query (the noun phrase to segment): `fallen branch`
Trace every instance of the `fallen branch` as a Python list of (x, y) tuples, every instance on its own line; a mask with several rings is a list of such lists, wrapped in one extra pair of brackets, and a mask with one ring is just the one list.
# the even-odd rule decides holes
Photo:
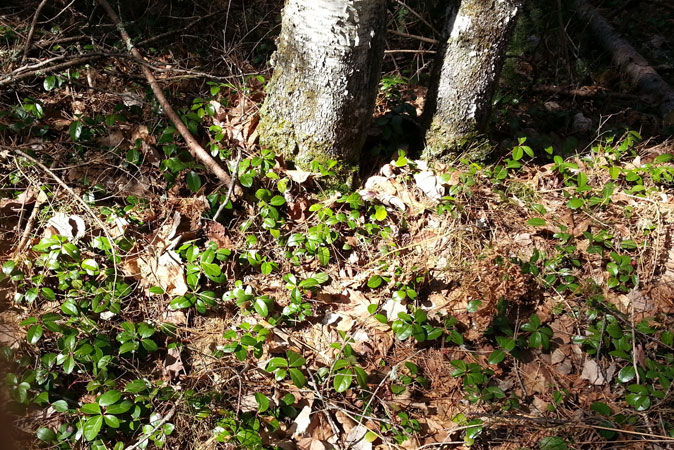
[(193, 21), (183, 27), (177, 27), (170, 31), (153, 36), (140, 42), (135, 45), (139, 47), (142, 47), (148, 44), (175, 34), (184, 33), (186, 30), (191, 28), (206, 19), (223, 12), (223, 10), (218, 10), (211, 13), (200, 17)]
[(567, 88), (559, 86), (549, 85), (537, 85), (532, 87), (533, 92), (576, 97), (588, 98), (597, 97), (604, 97), (622, 100), (635, 101), (644, 100), (641, 96), (630, 94), (609, 91), (601, 88), (595, 87)]
[[(210, 153), (205, 150), (193, 136), (172, 107), (164, 95), (162, 90), (152, 72), (149, 68), (141, 63), (140, 67), (154, 94), (166, 115), (184, 139), (192, 156), (199, 161), (222, 182), (228, 184), (231, 182), (231, 178), (227, 172), (211, 157)], [(132, 42), (130, 37), (123, 25), (120, 19), (110, 5), (107, 0), (96, 0), (106, 12), (117, 28), (130, 53), (138, 60), (143, 60), (142, 56)]]
[(24, 50), (23, 55), (21, 61), (21, 65), (26, 61), (28, 53), (31, 47), (31, 41), (40, 12), (47, 2), (47, 0), (42, 0), (38, 6), (34, 15), (24, 46)]
[(17, 74), (8, 76), (0, 80), (0, 86), (6, 85), (18, 81), (38, 75), (61, 70), (82, 64), (92, 60), (100, 58), (104, 56), (103, 54), (95, 54), (81, 57), (59, 64), (47, 67), (42, 67)]
[(666, 124), (674, 123), (674, 90), (638, 52), (616, 32), (614, 28), (599, 13), (595, 8), (588, 4), (586, 0), (576, 0), (576, 11), (579, 16), (590, 25), (593, 33), (601, 46), (611, 54), (613, 61), (623, 73), (627, 75), (635, 87), (644, 94), (652, 98), (655, 104), (659, 104), (659, 111)]
[(395, 30), (389, 29), (387, 32), (394, 35), (413, 39), (417, 40), (434, 45), (438, 45), (439, 41), (435, 39), (425, 37), (406, 33)]

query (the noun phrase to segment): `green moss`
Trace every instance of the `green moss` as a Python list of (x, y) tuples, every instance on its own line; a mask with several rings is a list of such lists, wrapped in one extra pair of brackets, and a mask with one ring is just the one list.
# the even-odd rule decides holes
[(444, 162), (450, 162), (457, 159), (460, 156), (472, 161), (481, 162), (485, 161), (493, 149), (488, 139), (482, 134), (476, 130), (464, 133), (458, 133), (454, 130), (450, 130), (439, 125), (434, 121), (426, 135), (426, 146), (422, 154), (422, 159)]

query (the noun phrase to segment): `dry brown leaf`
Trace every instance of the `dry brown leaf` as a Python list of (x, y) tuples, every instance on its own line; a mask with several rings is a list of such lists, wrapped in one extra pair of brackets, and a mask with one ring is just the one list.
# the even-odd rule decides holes
[(163, 371), (164, 379), (170, 382), (171, 381), (178, 379), (181, 373), (185, 373), (185, 369), (182, 361), (181, 354), (179, 349), (175, 347), (168, 349), (166, 358), (164, 364)]

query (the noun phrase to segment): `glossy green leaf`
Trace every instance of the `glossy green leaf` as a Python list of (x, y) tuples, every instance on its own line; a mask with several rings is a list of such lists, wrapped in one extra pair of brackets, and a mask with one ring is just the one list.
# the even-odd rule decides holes
[(84, 423), (83, 430), (84, 437), (89, 441), (94, 440), (98, 435), (101, 429), (103, 422), (103, 416), (97, 415), (87, 419)]
[(333, 386), (334, 385), (335, 392), (340, 393), (344, 392), (351, 386), (352, 382), (353, 375), (349, 373), (339, 373), (335, 375)]

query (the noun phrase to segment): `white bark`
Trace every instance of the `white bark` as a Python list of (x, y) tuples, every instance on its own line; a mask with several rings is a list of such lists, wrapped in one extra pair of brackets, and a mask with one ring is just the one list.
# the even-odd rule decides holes
[(334, 159), (356, 164), (373, 110), (381, 68), (386, 15), (386, 0), (287, 0), (283, 11), (281, 32), (272, 61), (274, 72), (267, 89), (267, 97), (262, 109), (259, 128), (261, 146), (273, 149), (296, 162), (299, 167), (307, 168), (314, 159), (321, 161)]
[(456, 15), (448, 17), (447, 29), (451, 31), (444, 47), (437, 56), (443, 58), (435, 84), (429, 91), (430, 107), (425, 113), (426, 123), (431, 122), (426, 134), (426, 146), (424, 157), (430, 159), (445, 158), (453, 151), (465, 146), (469, 140), (477, 135), (488, 116), (493, 92), (499, 75), (509, 38), (513, 29), (520, 4), (520, 0), (463, 0)]

